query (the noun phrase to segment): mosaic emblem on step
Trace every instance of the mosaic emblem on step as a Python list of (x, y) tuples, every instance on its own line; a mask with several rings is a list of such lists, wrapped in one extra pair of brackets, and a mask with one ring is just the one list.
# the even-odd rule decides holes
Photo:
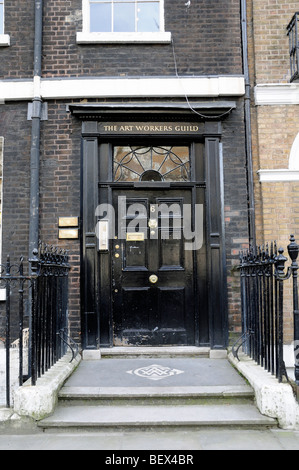
[(152, 380), (156, 380), (155, 381), (170, 377), (176, 375), (184, 373), (184, 371), (179, 370), (154, 364), (150, 366), (146, 367), (139, 368), (134, 370), (127, 371), (127, 373)]

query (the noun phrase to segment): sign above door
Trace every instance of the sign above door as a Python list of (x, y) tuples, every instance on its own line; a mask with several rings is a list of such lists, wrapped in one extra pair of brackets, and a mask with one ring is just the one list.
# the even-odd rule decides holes
[(204, 123), (184, 122), (109, 122), (100, 122), (98, 125), (98, 130), (101, 135), (119, 136), (122, 135), (143, 135), (150, 134), (151, 136), (160, 135), (182, 135), (186, 136), (202, 134), (204, 129)]

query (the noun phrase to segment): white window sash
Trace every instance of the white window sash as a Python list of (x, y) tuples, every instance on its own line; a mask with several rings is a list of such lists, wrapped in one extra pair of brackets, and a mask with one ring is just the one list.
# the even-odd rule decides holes
[(2, 33), (0, 35), (1, 37), (4, 33), (4, 0), (0, 0), (0, 7), (2, 7), (3, 13), (1, 28)]
[(165, 26), (164, 9), (164, 0), (160, 0), (160, 32), (164, 32), (165, 30)]
[(3, 7), (3, 13), (2, 26), (1, 24), (2, 29), (2, 33), (0, 33), (0, 47), (7, 46), (11, 45), (10, 44), (10, 37), (8, 34), (4, 34), (5, 32), (5, 7), (4, 0), (2, 0), (0, 3)]
[[(93, 34), (95, 33), (90, 33), (90, 0), (82, 0), (83, 25), (82, 32), (86, 34)], [(160, 16), (160, 33), (163, 33), (165, 30), (164, 6), (164, 0), (159, 0)], [(113, 29), (114, 13), (114, 9), (112, 6), (112, 10), (111, 21), (112, 21), (111, 28), (111, 32)], [(135, 10), (135, 31), (137, 31), (137, 11)], [(138, 5), (136, 1), (135, 3), (135, 9), (138, 9)], [(117, 33), (105, 33), (108, 34), (119, 34)], [(101, 34), (101, 32), (97, 33), (95, 34)], [(134, 33), (137, 34), (139, 33)]]
[(90, 4), (89, 0), (82, 0), (82, 5), (83, 23), (83, 32), (85, 33), (89, 33), (90, 31), (90, 7), (89, 9)]

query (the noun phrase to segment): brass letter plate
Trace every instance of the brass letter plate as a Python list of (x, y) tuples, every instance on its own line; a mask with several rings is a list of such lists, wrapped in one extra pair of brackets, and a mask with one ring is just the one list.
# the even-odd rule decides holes
[(130, 233), (127, 233), (126, 236), (126, 240), (129, 241), (144, 241), (144, 233), (140, 232), (134, 232)]

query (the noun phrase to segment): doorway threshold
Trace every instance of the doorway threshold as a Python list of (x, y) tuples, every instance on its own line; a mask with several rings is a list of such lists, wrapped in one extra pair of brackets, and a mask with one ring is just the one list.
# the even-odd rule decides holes
[(210, 347), (182, 346), (172, 346), (150, 347), (135, 346), (129, 347), (123, 346), (118, 346), (110, 348), (101, 348), (101, 357), (106, 358), (124, 358), (147, 357), (202, 357), (210, 358)]

